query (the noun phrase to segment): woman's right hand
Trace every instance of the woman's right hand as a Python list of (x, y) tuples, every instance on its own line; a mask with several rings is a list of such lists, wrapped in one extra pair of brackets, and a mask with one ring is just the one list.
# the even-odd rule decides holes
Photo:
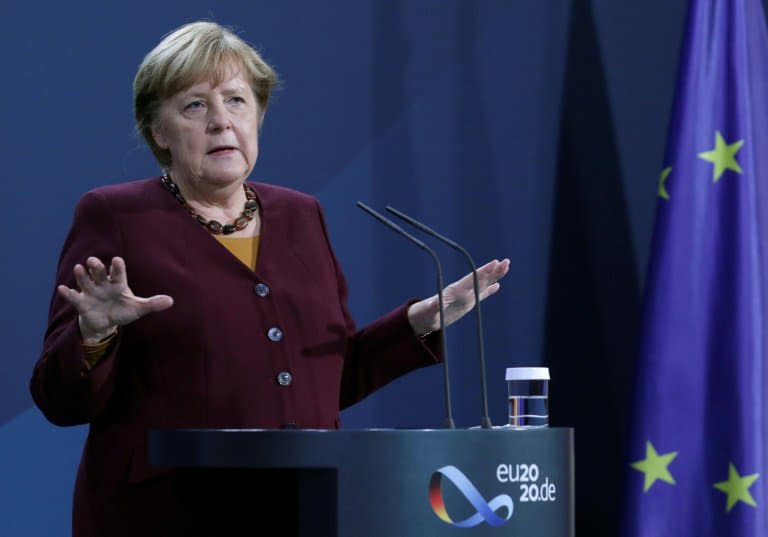
[(60, 295), (75, 307), (79, 314), (78, 321), (83, 342), (87, 344), (97, 343), (115, 332), (118, 326), (126, 325), (150, 313), (165, 310), (173, 305), (173, 299), (167, 295), (156, 295), (148, 298), (136, 297), (128, 286), (125, 263), (121, 257), (113, 257), (108, 273), (102, 261), (95, 257), (89, 257), (86, 262), (87, 269), (78, 263), (74, 268), (74, 275), (80, 290), (76, 290), (60, 284), (57, 289)]

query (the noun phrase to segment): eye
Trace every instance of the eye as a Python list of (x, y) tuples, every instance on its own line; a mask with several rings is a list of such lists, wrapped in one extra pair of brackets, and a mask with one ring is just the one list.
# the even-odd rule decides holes
[(238, 95), (234, 95), (229, 98), (229, 102), (235, 104), (243, 104), (247, 101), (243, 97)]
[(187, 111), (194, 111), (202, 109), (204, 105), (203, 101), (199, 100), (195, 100), (185, 105), (184, 110)]

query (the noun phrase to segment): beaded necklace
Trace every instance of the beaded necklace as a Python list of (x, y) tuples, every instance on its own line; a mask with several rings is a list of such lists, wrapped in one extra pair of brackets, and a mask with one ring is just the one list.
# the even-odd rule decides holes
[(165, 187), (176, 199), (189, 214), (200, 224), (213, 234), (219, 234), (228, 235), (245, 228), (254, 217), (258, 209), (258, 203), (256, 200), (256, 195), (252, 188), (244, 182), (243, 187), (246, 197), (246, 202), (243, 210), (233, 223), (224, 225), (213, 219), (209, 220), (200, 215), (189, 205), (176, 184), (170, 177), (166, 170), (161, 177), (161, 182)]

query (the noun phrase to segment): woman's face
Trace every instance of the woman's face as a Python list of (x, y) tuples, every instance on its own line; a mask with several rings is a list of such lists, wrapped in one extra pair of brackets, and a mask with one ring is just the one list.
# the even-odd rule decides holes
[(152, 129), (156, 143), (162, 148), (171, 150), (171, 172), (175, 180), (190, 181), (198, 188), (206, 186), (219, 187), (244, 181), (254, 167), (258, 154), (258, 131), (260, 115), (259, 105), (241, 69), (233, 69), (231, 77), (215, 87), (209, 82), (200, 82), (165, 100), (161, 105), (157, 119)]

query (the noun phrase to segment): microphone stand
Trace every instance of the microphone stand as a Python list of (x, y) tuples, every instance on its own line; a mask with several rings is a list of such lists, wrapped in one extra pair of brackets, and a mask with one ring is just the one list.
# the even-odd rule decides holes
[(484, 351), (484, 341), (482, 329), (482, 322), (480, 300), (479, 285), (476, 264), (467, 250), (459, 244), (435, 231), (421, 222), (390, 206), (386, 206), (386, 210), (420, 230), (448, 245), (460, 252), (467, 260), (472, 270), (473, 283), (476, 313), (478, 344), (478, 351), (481, 373), (481, 386), (482, 406), (481, 427), (484, 429), (492, 429), (492, 424), (489, 416), (486, 378), (486, 373)]
[(452, 411), (449, 377), (448, 358), (446, 345), (445, 328), (443, 308), (443, 291), (444, 287), (441, 264), (434, 250), (415, 237), (408, 233), (395, 223), (363, 203), (358, 201), (357, 206), (377, 220), (430, 254), (435, 264), (437, 276), (437, 280), (439, 315), (439, 323), (441, 350), (443, 355), (446, 416), (446, 428), (454, 430), (455, 426)]

